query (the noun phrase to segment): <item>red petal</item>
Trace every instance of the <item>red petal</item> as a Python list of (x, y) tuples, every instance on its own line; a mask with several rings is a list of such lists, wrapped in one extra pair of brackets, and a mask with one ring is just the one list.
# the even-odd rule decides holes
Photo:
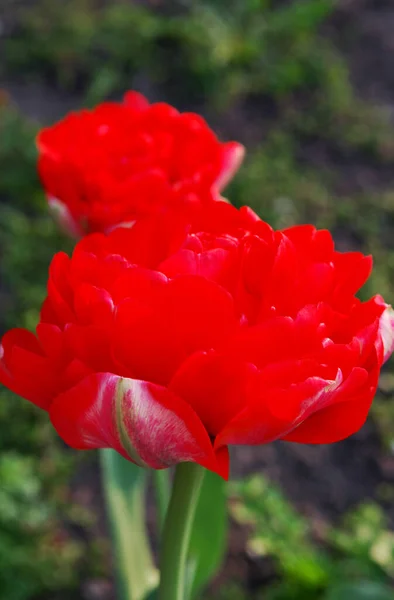
[(50, 304), (52, 315), (56, 315), (56, 324), (62, 327), (66, 323), (74, 320), (74, 313), (72, 307), (73, 294), (71, 288), (68, 283), (70, 264), (70, 259), (65, 253), (61, 252), (54, 256), (50, 265), (48, 282), (47, 286), (48, 290), (48, 303)]
[(362, 369), (359, 369), (360, 373), (354, 378), (354, 388), (359, 382), (360, 389), (358, 393), (352, 393), (350, 389), (348, 394), (344, 394), (343, 401), (336, 403), (321, 410), (312, 415), (295, 429), (283, 438), (286, 441), (308, 444), (324, 444), (338, 442), (348, 437), (358, 431), (364, 425), (370, 407), (376, 392), (377, 382), (377, 377), (372, 375), (368, 384), (363, 386), (366, 377), (361, 374)]
[(176, 215), (171, 213), (164, 215), (158, 214), (145, 219), (141, 219), (130, 229), (117, 228), (107, 237), (109, 249), (113, 254), (118, 254), (126, 258), (130, 263), (149, 268), (155, 268), (170, 255), (178, 250), (181, 246), (186, 236), (188, 225), (184, 218), (180, 218)]
[(59, 225), (62, 230), (65, 233), (76, 239), (78, 239), (83, 235), (83, 231), (78, 221), (74, 218), (66, 204), (53, 196), (48, 196), (48, 200), (49, 210), (55, 220)]
[(237, 254), (230, 249), (218, 248), (198, 253), (187, 249), (183, 249), (172, 255), (166, 260), (158, 266), (158, 270), (165, 274), (167, 277), (172, 278), (181, 275), (197, 275), (218, 283), (228, 289), (231, 285), (231, 281), (234, 277), (234, 269), (236, 262)]
[(364, 255), (358, 252), (348, 252), (342, 254), (336, 251), (334, 261), (335, 269), (336, 285), (332, 295), (332, 302), (334, 308), (338, 307), (343, 313), (346, 309), (346, 304), (353, 300), (354, 294), (359, 290), (369, 277), (372, 269), (372, 258)]
[(393, 308), (389, 305), (385, 305), (386, 307), (379, 321), (379, 333), (381, 337), (382, 341), (383, 349), (383, 362), (386, 362), (390, 357), (394, 350), (394, 313)]
[(75, 358), (82, 362), (93, 371), (101, 371), (115, 368), (111, 355), (110, 340), (111, 329), (100, 327), (100, 325), (81, 326), (74, 324), (69, 324), (65, 330), (65, 337), (70, 353)]
[(114, 308), (114, 304), (110, 295), (105, 289), (99, 288), (88, 283), (81, 283), (74, 291), (74, 308), (77, 320), (81, 324), (98, 323), (103, 327), (108, 326), (112, 323)]
[(49, 362), (43, 354), (36, 337), (31, 333), (22, 329), (15, 329), (6, 333), (2, 339), (0, 367), (0, 382), (16, 394), (21, 396), (43, 409), (48, 409), (56, 389), (56, 373)]
[(230, 142), (223, 145), (221, 156), (221, 169), (214, 183), (215, 187), (220, 191), (230, 182), (242, 163), (245, 155), (245, 150), (244, 146), (236, 142)]
[(195, 462), (226, 477), (228, 466), (222, 455), (216, 458), (208, 435), (197, 415), (185, 402), (163, 387), (141, 381), (123, 378), (107, 373), (98, 373), (87, 377), (76, 386), (56, 398), (50, 410), (51, 421), (61, 437), (71, 446), (78, 449), (100, 448), (111, 447), (138, 464), (154, 468), (163, 468), (182, 462)]
[(229, 420), (235, 416), (245, 405), (246, 401), (250, 397), (255, 375), (257, 371), (254, 365), (230, 359), (211, 353), (196, 353), (187, 360), (176, 373), (169, 386), (171, 390), (191, 405), (202, 421), (211, 436), (216, 436)]
[(131, 298), (135, 301), (153, 306), (157, 303), (157, 295), (160, 294), (163, 287), (168, 281), (167, 277), (161, 273), (156, 271), (137, 266), (133, 266), (119, 276), (109, 289), (115, 305), (119, 304), (126, 299)]
[[(216, 447), (231, 444), (260, 444), (283, 438), (304, 421), (309, 420), (313, 414), (322, 411), (331, 404), (338, 403), (352, 396), (365, 386), (368, 377), (366, 371), (356, 367), (348, 379), (342, 383), (342, 376), (339, 370), (336, 380), (327, 380), (317, 377), (311, 377), (302, 382), (283, 389), (273, 389), (269, 390), (261, 388), (253, 403), (230, 422), (219, 435), (216, 441)], [(324, 432), (324, 425), (322, 421), (321, 425)]]
[(46, 323), (39, 323), (36, 329), (38, 340), (43, 353), (50, 358), (50, 361), (54, 364), (60, 365), (66, 361), (67, 354), (64, 341), (64, 336), (62, 330), (57, 326)]
[(114, 351), (117, 361), (128, 367), (135, 378), (147, 380), (162, 384), (167, 384), (183, 360), (195, 352), (201, 350), (208, 350), (225, 341), (238, 324), (234, 311), (233, 298), (222, 288), (216, 284), (203, 278), (195, 276), (181, 276), (158, 288), (155, 297), (139, 297), (138, 288), (134, 299), (130, 292), (130, 299), (123, 302), (118, 306), (115, 323), (114, 338)]
[(150, 104), (148, 100), (140, 93), (135, 91), (129, 91), (125, 93), (123, 100), (124, 104), (134, 110), (143, 111), (149, 108)]
[(287, 238), (291, 240), (293, 244), (297, 247), (297, 251), (302, 252), (308, 260), (312, 260), (315, 262), (331, 262), (334, 251), (334, 243), (331, 235), (328, 230), (317, 230), (311, 225), (299, 225), (283, 230), (283, 232)]
[(282, 361), (314, 352), (321, 347), (322, 333), (318, 331), (312, 310), (303, 320), (301, 313), (295, 321), (289, 317), (274, 317), (256, 326), (243, 328), (220, 347), (221, 353), (255, 364), (258, 368), (262, 368), (267, 364)]

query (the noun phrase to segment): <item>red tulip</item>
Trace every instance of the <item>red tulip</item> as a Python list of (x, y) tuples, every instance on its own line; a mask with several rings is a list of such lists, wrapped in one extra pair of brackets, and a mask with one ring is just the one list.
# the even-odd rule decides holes
[(122, 103), (103, 103), (91, 111), (86, 110), (71, 114), (53, 126), (42, 130), (37, 139), (39, 154), (39, 173), (51, 207), (64, 229), (78, 237), (88, 232), (101, 231), (107, 232), (120, 224), (130, 224), (142, 216), (164, 210), (169, 207), (181, 207), (221, 199), (220, 192), (232, 177), (242, 161), (244, 152), (243, 146), (235, 142), (221, 143), (202, 117), (192, 113), (179, 113), (176, 109), (165, 103), (150, 104), (139, 92), (128, 92)]
[(191, 227), (179, 216), (141, 220), (130, 230), (120, 228), (107, 235), (94, 233), (78, 243), (71, 258), (59, 252), (50, 266), (48, 289), (36, 335), (20, 328), (7, 332), (2, 341), (0, 382), (48, 412), (55, 429), (70, 446), (80, 449), (111, 447), (138, 464), (159, 469), (184, 461), (194, 461), (226, 477), (228, 472), (228, 444), (262, 444), (279, 439), (304, 443), (331, 443), (351, 435), (363, 425), (376, 390), (380, 368), (393, 350), (394, 313), (379, 295), (364, 303), (354, 296), (370, 275), (371, 259), (357, 252), (342, 253), (335, 251), (330, 232), (306, 225), (275, 232), (248, 209), (238, 211), (226, 203), (211, 203)]

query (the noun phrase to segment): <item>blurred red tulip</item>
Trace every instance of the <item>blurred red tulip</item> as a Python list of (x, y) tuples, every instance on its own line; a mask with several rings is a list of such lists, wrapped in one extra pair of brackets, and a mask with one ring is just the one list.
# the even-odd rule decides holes
[(70, 114), (54, 126), (41, 130), (37, 139), (39, 154), (39, 172), (51, 208), (64, 229), (74, 236), (79, 237), (89, 232), (102, 231), (107, 232), (119, 225), (131, 224), (140, 217), (170, 208), (182, 209), (191, 205), (222, 199), (220, 193), (241, 164), (244, 153), (243, 146), (235, 142), (221, 143), (201, 116), (191, 113), (179, 113), (176, 109), (165, 103), (151, 104), (138, 92), (128, 92), (122, 103), (106, 102), (93, 109)]

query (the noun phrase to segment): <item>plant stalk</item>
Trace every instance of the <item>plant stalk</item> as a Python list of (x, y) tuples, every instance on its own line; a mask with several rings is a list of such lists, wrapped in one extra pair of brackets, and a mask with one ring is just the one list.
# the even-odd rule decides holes
[(156, 470), (154, 473), (154, 480), (156, 496), (157, 514), (158, 531), (161, 533), (163, 529), (166, 515), (169, 503), (171, 489), (170, 488), (169, 469), (163, 469), (161, 470)]
[(190, 538), (195, 513), (205, 469), (194, 463), (181, 463), (176, 468), (172, 493), (164, 526), (161, 549), (160, 580), (158, 600), (186, 600), (187, 587), (186, 582), (186, 564)]

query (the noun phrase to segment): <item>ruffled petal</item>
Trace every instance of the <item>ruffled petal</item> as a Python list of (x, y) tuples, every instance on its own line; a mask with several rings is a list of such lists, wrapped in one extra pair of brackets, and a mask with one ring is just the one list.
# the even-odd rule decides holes
[(157, 286), (154, 296), (140, 295), (137, 286), (134, 295), (130, 290), (130, 297), (118, 305), (113, 336), (113, 352), (117, 361), (128, 368), (133, 377), (151, 381), (166, 385), (180, 365), (187, 357), (195, 352), (209, 350), (219, 343), (227, 339), (238, 325), (232, 297), (228, 292), (213, 282), (197, 276), (181, 276)]
[(197, 353), (191, 356), (178, 370), (171, 381), (169, 387), (173, 392), (183, 398), (197, 413), (211, 436), (216, 436), (231, 419), (244, 408), (247, 401), (252, 394), (255, 377), (257, 370), (254, 365), (218, 355), (213, 352), (208, 353)]
[[(231, 444), (261, 444), (284, 438), (294, 429), (311, 418), (313, 414), (321, 411), (331, 405), (341, 402), (344, 398), (351, 397), (365, 386), (368, 379), (368, 374), (364, 369), (356, 368), (345, 382), (339, 369), (335, 380), (327, 380), (320, 377), (309, 377), (305, 381), (280, 389), (267, 389), (262, 385), (252, 403), (231, 421), (218, 436), (215, 443), (215, 447)], [(324, 432), (324, 421), (320, 425)]]
[(365, 374), (358, 373), (353, 379), (353, 391), (350, 387), (341, 394), (340, 400), (313, 414), (282, 439), (287, 441), (308, 444), (321, 444), (334, 443), (343, 440), (358, 431), (365, 423), (370, 407), (375, 395), (377, 386), (377, 371), (365, 382)]

